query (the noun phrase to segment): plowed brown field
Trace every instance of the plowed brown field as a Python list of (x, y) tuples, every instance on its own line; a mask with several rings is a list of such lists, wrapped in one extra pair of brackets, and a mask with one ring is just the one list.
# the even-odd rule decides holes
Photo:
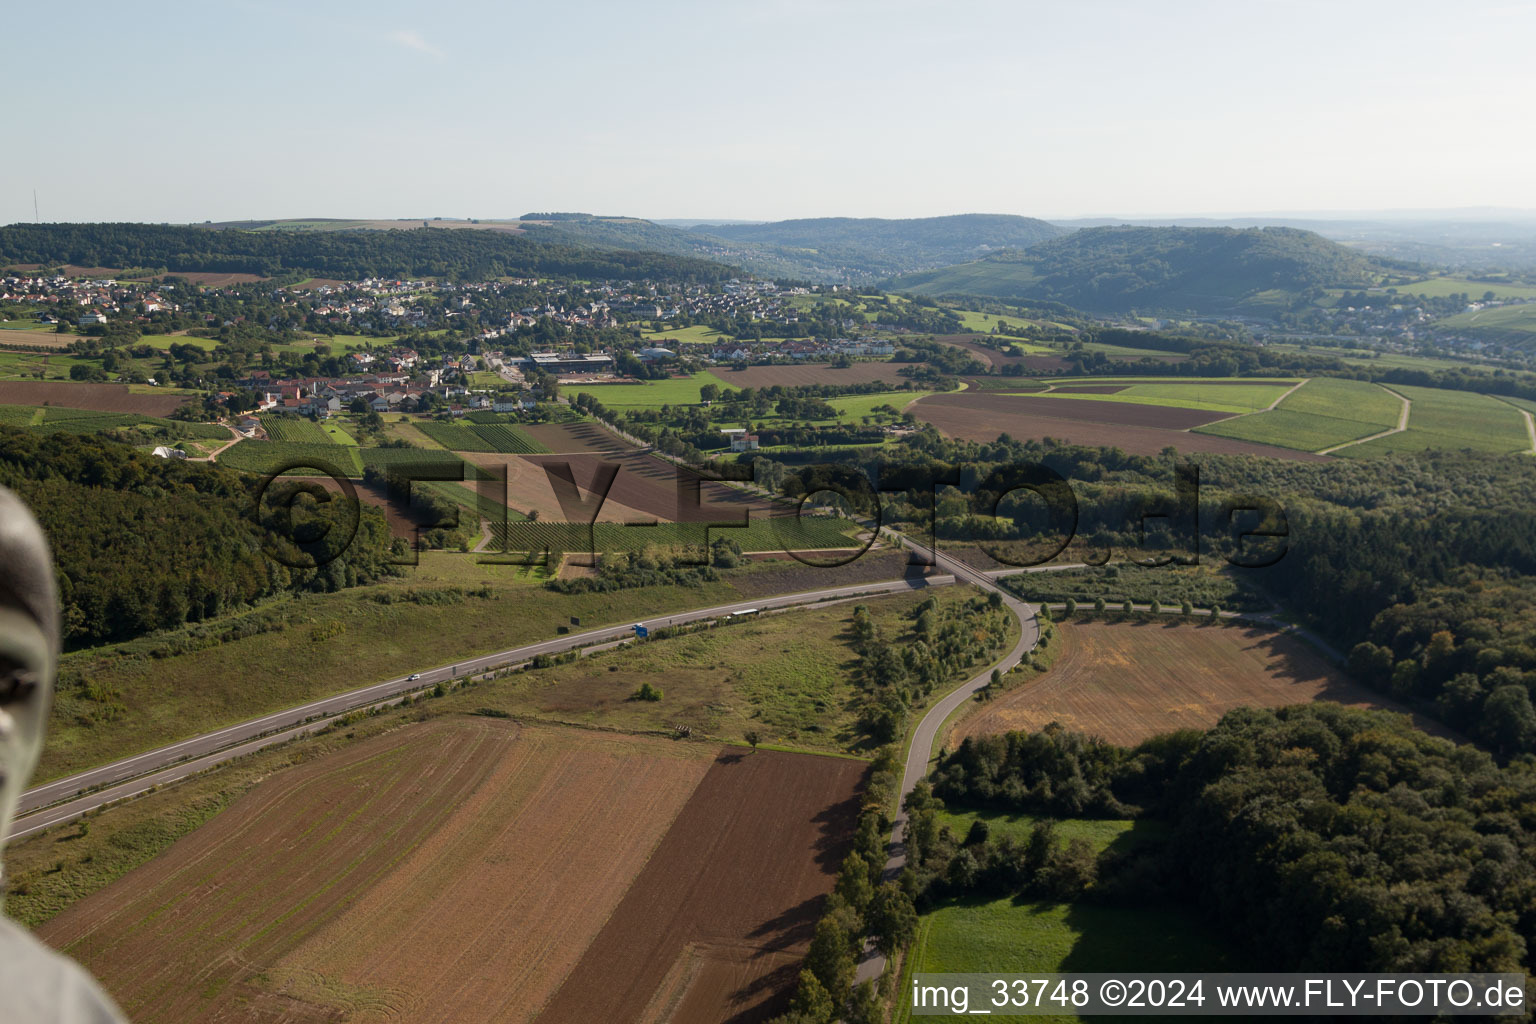
[(783, 1013), (822, 902), (849, 847), (864, 763), (763, 750), (721, 754), (609, 920), (539, 1017), (540, 1024), (575, 1024), (670, 1021), (680, 1024), (745, 1024)]
[[(223, 1021), (473, 1022), (527, 1021), (577, 964), (700, 781), (711, 769), (712, 748), (614, 734), (518, 726), (494, 719), (452, 718), (399, 729), (279, 774), (158, 857), (42, 926), (41, 937), (84, 962), (135, 1021)], [(773, 791), (746, 800), (782, 811)], [(727, 813), (703, 828), (731, 835)], [(800, 817), (816, 815), (828, 804), (799, 806)], [(801, 797), (816, 800), (815, 789), (800, 786)]]
[(1084, 399), (1052, 399), (970, 392), (929, 395), (910, 406), (908, 410), (951, 436), (972, 441), (993, 441), (1004, 432), (1019, 440), (1047, 437), (1074, 444), (1116, 447), (1133, 454), (1156, 454), (1169, 445), (1183, 452), (1203, 453), (1253, 454), (1295, 460), (1314, 460), (1326, 457), (1271, 446), (1188, 432), (1187, 427), (1229, 417), (1196, 410)]
[[(620, 520), (655, 519), (665, 522), (737, 522), (750, 508), (754, 517), (765, 515), (776, 508), (782, 515), (786, 508), (722, 484), (700, 481), (699, 506), (694, 509), (680, 504), (678, 493), (679, 468), (645, 451), (598, 454), (540, 455), (522, 457), (529, 463), (540, 466), (552, 463), (568, 463), (584, 499), (589, 497), (588, 487), (600, 465), (607, 464), (620, 467), (605, 500), (641, 514)], [(599, 519), (608, 519), (606, 504)]]
[(1321, 700), (1400, 711), (1405, 709), (1364, 689), (1330, 666), (1306, 642), (1271, 630), (1241, 626), (1203, 626), (1153, 622), (1064, 624), (1059, 627), (1066, 647), (1051, 670), (1037, 680), (1011, 691), (962, 720), (952, 733), (951, 746), (970, 736), (1037, 730), (1053, 721), (1118, 744), (1131, 745), (1158, 734), (1184, 728), (1208, 728), (1236, 707), (1275, 707)]
[(912, 364), (887, 362), (857, 361), (844, 368), (834, 368), (825, 363), (751, 366), (740, 369), (717, 367), (712, 372), (726, 385), (733, 388), (749, 387), (758, 388), (775, 385), (798, 386), (813, 384), (844, 384), (878, 382), (900, 385), (908, 380), (897, 371)]
[(0, 382), (0, 405), (47, 405), (107, 412), (130, 413), (153, 416), (167, 416), (189, 400), (186, 396), (132, 393), (127, 385), (103, 383), (23, 382)]
[[(460, 452), (462, 458), (495, 474), (495, 478), (466, 482), (465, 486), (474, 489), (484, 501), (493, 504), (502, 498), (501, 472), (506, 472), (505, 500), (510, 507), (526, 514), (536, 512), (540, 520), (546, 522), (563, 522), (566, 516), (542, 464), (526, 456), (504, 454)], [(608, 457), (578, 454), (567, 456), (543, 456), (546, 461), (571, 463), (573, 476), (583, 501), (592, 500), (595, 464)], [(618, 479), (598, 510), (596, 520), (600, 522), (651, 521), (656, 515), (624, 504), (617, 495)], [(589, 511), (580, 521), (591, 521)]]
[(519, 428), (552, 452), (559, 453), (584, 452), (616, 452), (630, 450), (630, 446), (599, 425), (589, 422), (566, 424), (543, 424), (523, 425)]

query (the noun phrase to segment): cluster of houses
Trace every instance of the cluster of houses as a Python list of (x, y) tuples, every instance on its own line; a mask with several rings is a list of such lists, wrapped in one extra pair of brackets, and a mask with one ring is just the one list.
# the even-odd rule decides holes
[(444, 409), (452, 416), (461, 416), (469, 411), (482, 409), (505, 412), (533, 409), (537, 403), (531, 394), (495, 397), (470, 391), (462, 385), (431, 386), (412, 381), (405, 375), (365, 375), (354, 378), (318, 378), (274, 379), (265, 371), (256, 371), (239, 383), (256, 394), (258, 412), (275, 411), (326, 419), (352, 406), (355, 401), (362, 399), (370, 410), (382, 414), (393, 412), (413, 412)]
[(887, 340), (874, 338), (862, 339), (826, 339), (810, 338), (754, 341), (740, 341), (715, 345), (709, 348), (705, 357), (710, 361), (718, 363), (753, 362), (775, 359), (785, 359), (797, 361), (828, 361), (843, 355), (852, 358), (887, 358), (895, 352), (895, 345)]
[[(57, 307), (65, 303), (74, 303), (83, 310), (74, 318), (79, 326), (105, 325), (116, 315), (141, 315), (165, 309), (174, 310), (180, 308), (153, 287), (140, 283), (123, 283), (111, 278), (68, 277), (60, 275), (33, 275), (10, 273), (0, 280), (0, 301), (29, 303)], [(62, 316), (55, 310), (43, 309), (38, 318), (43, 326), (57, 324)]]

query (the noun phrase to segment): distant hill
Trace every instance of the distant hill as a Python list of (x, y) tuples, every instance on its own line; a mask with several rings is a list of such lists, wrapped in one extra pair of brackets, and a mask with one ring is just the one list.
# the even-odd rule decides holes
[(253, 222), (263, 229), (135, 224), (18, 224), (0, 228), (0, 264), (69, 264), (115, 268), (163, 268), (171, 272), (249, 273), (269, 277), (304, 275), (349, 279), (369, 277), (436, 277), (478, 279), (506, 276), (719, 280), (739, 273), (735, 268), (688, 255), (579, 244), (567, 238), (464, 227), (454, 229), (362, 230), (313, 228), (313, 221), (286, 231), (278, 222)]
[(1000, 250), (1022, 249), (1065, 234), (1066, 230), (1037, 219), (1011, 215), (967, 214), (941, 217), (906, 219), (857, 218), (813, 218), (754, 224), (699, 224), (691, 231), (737, 243), (776, 247), (783, 252), (793, 253), (824, 277), (857, 279), (927, 269), (972, 259)]
[(581, 214), (549, 214), (529, 213), (520, 218), (520, 228), (527, 237), (560, 244), (652, 252), (710, 260), (731, 265), (760, 276), (782, 278), (822, 278), (798, 254), (770, 246), (739, 243), (638, 218)]
[(1407, 268), (1328, 240), (1311, 231), (1277, 227), (1247, 229), (1109, 226), (1084, 229), (1019, 252), (1009, 252), (936, 270), (902, 275), (886, 283), (893, 290), (932, 294), (957, 294), (1054, 301), (1091, 311), (1120, 312), (1136, 309), (1213, 313), (1272, 310), (1289, 304), (1315, 288), (1372, 286)]
[[(332, 235), (365, 232), (415, 231), (429, 226), (434, 234), (497, 234), (551, 246), (630, 253), (647, 252), (728, 265), (757, 276), (841, 283), (870, 283), (896, 274), (941, 267), (1000, 251), (1022, 248), (1063, 234), (1065, 230), (1032, 218), (1003, 215), (967, 215), (906, 220), (831, 218), (774, 222), (728, 222), (675, 226), (632, 217), (569, 212), (529, 212), (516, 219), (349, 220), (318, 218), (242, 221), (200, 226), (260, 234)], [(508, 242), (507, 252), (521, 243)]]

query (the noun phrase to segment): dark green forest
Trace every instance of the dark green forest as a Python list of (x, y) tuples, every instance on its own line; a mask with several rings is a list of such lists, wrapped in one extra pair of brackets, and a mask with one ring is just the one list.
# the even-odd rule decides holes
[(30, 432), (0, 426), (0, 484), (18, 493), (38, 518), (53, 547), (67, 648), (124, 640), (188, 622), (204, 621), (281, 592), (307, 590), (329, 591), (375, 580), (388, 573), (392, 539), (378, 510), (362, 504), (353, 520), (338, 501), (320, 505), (305, 514), (335, 527), (317, 546), (298, 546), (308, 537), (280, 511), (258, 511), (255, 481), (212, 464), (164, 460), (98, 436)]
[[(1002, 440), (984, 444), (953, 442), (927, 429), (873, 458), (857, 451), (823, 453), (824, 467), (781, 460), (771, 479), (790, 497), (864, 478), (905, 489), (884, 496), (884, 516), (921, 537), (934, 529), (946, 542), (987, 544), (1017, 562), (1040, 558), (1066, 541), (1068, 526), (1075, 526), (1073, 556), (1187, 563), (1197, 554), (1204, 565), (1224, 566), (1229, 556), (1249, 568), (1235, 568), (1250, 604), (1263, 598), (1290, 611), (1349, 656), (1352, 675), (1460, 731), (1507, 760), (1536, 752), (1536, 519), (1536, 463), (1464, 452), (1308, 464), (1243, 456), (1202, 456), (1197, 501), (1176, 495), (1175, 455), (1135, 456), (1117, 450)], [(1076, 516), (1051, 519), (1043, 502), (996, 504), (1013, 482), (1005, 466), (1043, 466), (1070, 485)], [(1238, 536), (1272, 516), (1287, 536), (1282, 540)], [(1038, 599), (1027, 575), (1006, 583), (1023, 596)], [(1233, 512), (1268, 502), (1269, 512)]]
[[(1528, 762), (1502, 769), (1487, 753), (1418, 732), (1403, 716), (1320, 704), (1231, 711), (1209, 732), (1182, 731), (1122, 749), (1051, 725), (1042, 731), (969, 740), (942, 758), (931, 779), (909, 798), (912, 861), (902, 885), (921, 903), (980, 893), (1198, 907), (1231, 943), (1265, 969), (1393, 972), (1525, 971), (1536, 930), (1536, 781)], [(1058, 817), (1133, 817), (1167, 824), (1167, 838), (1101, 856), (1057, 843), (1047, 820), (1026, 840), (952, 835), (935, 824), (940, 805), (994, 808)]]
[(1011, 215), (966, 214), (940, 217), (900, 219), (838, 217), (799, 219), (759, 224), (697, 225), (688, 233), (778, 249), (812, 264), (834, 263), (863, 276), (898, 274), (908, 270), (964, 261), (997, 249), (1021, 249), (1064, 235), (1066, 230), (1034, 218)]
[(655, 278), (690, 281), (717, 281), (735, 275), (733, 267), (685, 256), (590, 248), (533, 239), (506, 232), (473, 229), (309, 232), (261, 231), (128, 223), (16, 225), (0, 228), (0, 263), (67, 264), (121, 268), (159, 268), (174, 272), (250, 273), (268, 277), (317, 276), (345, 279), (434, 277), (475, 281), (505, 276), (536, 276), (600, 279)]

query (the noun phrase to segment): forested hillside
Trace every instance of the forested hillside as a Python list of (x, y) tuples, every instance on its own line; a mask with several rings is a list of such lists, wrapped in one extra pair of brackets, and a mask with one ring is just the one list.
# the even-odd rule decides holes
[(157, 268), (175, 272), (251, 273), (265, 276), (308, 275), (345, 279), (437, 277), (474, 280), (506, 276), (541, 276), (609, 279), (646, 278), (710, 281), (731, 277), (736, 271), (724, 265), (688, 256), (583, 247), (498, 231), (461, 230), (253, 231), (199, 227), (123, 223), (119, 224), (18, 224), (0, 228), (0, 264), (74, 265), (115, 268)]
[(931, 294), (958, 294), (1055, 301), (1091, 311), (1186, 310), (1205, 312), (1282, 307), (1327, 287), (1365, 287), (1381, 282), (1396, 266), (1332, 242), (1312, 232), (1286, 228), (1244, 228), (1120, 227), (1090, 228), (1034, 246), (1026, 252), (1002, 253), (962, 265), (899, 277), (888, 283), (892, 289)]
[(1002, 808), (1050, 816), (1147, 818), (1167, 823), (1168, 838), (1097, 860), (1084, 850), (1057, 852), (1049, 823), (1038, 824), (1028, 843), (942, 834), (935, 824), (936, 805), (925, 787), (913, 793), (911, 843), (917, 866), (905, 883), (920, 897), (1021, 894), (1200, 907), (1234, 947), (1272, 971), (1525, 971), (1536, 934), (1536, 830), (1536, 778), (1525, 764), (1502, 770), (1487, 754), (1415, 731), (1403, 716), (1324, 704), (1232, 711), (1208, 732), (1186, 731), (1150, 740), (1133, 749), (1115, 747), (1056, 727), (966, 741), (935, 768), (932, 794), (949, 806)]
[[(1285, 546), (1262, 547), (1252, 538), (1244, 543), (1248, 556), (1283, 551), (1275, 563), (1240, 572), (1242, 580), (1283, 605), (1346, 654), (1355, 678), (1475, 739), (1505, 761), (1536, 754), (1536, 531), (1529, 510), (1536, 501), (1536, 466), (1528, 461), (1459, 452), (1364, 461), (1296, 462), (1245, 456), (1206, 456), (1199, 461), (1201, 564), (1219, 566), (1235, 549), (1230, 503), (1258, 496), (1272, 500), (1284, 514)], [(1192, 508), (1162, 522), (1152, 519), (1152, 535), (1167, 524), (1170, 532), (1144, 546), (1141, 537), (1142, 515), (1161, 516), (1173, 510), (1173, 460), (1111, 450), (1004, 440), (983, 444), (952, 442), (926, 431), (875, 460), (848, 454), (877, 480), (947, 479), (965, 469), (971, 499), (945, 497), (933, 518), (923, 489), (887, 499), (887, 516), (925, 533), (934, 522), (939, 536), (955, 543), (1015, 539), (1059, 543), (1061, 524), (1044, 520), (1035, 504), (993, 518), (1002, 478), (992, 475), (998, 466), (1041, 464), (1070, 481), (1077, 505), (1074, 554), (1112, 550), (1114, 559), (1149, 558), (1164, 552), (1166, 542), (1181, 559), (1193, 555)], [(824, 482), (815, 471), (787, 465), (783, 488), (792, 495), (814, 490)], [(1144, 587), (1156, 587), (1167, 570), (1124, 568), (1144, 576)], [(1027, 574), (1008, 583), (1029, 598), (1031, 582)], [(1170, 576), (1163, 599), (1180, 599)]]
[(736, 242), (780, 247), (799, 253), (801, 259), (867, 275), (886, 275), (963, 261), (997, 250), (1022, 249), (1064, 234), (1066, 230), (1037, 219), (1010, 215), (968, 214), (942, 217), (903, 219), (863, 218), (808, 218), (760, 224), (696, 225), (691, 231)]
[(37, 516), (52, 545), (59, 583), (66, 647), (79, 647), (119, 640), (214, 617), (265, 596), (288, 590), (331, 590), (376, 579), (387, 572), (391, 541), (381, 513), (362, 505), (354, 538), (345, 510), (335, 501), (313, 513), (334, 525), (339, 556), (318, 569), (290, 568), (265, 552), (278, 550), (290, 564), (314, 564), (284, 539), (279, 521), (258, 518), (252, 481), (212, 464), (157, 459), (144, 452), (97, 436), (56, 433), (41, 434), (0, 426), (0, 483), (18, 493)]
[(651, 252), (719, 261), (763, 277), (818, 280), (828, 276), (829, 263), (813, 254), (799, 252), (772, 245), (734, 241), (658, 224), (638, 218), (566, 214), (556, 215), (529, 213), (522, 218), (522, 230), (528, 238), (565, 245)]

